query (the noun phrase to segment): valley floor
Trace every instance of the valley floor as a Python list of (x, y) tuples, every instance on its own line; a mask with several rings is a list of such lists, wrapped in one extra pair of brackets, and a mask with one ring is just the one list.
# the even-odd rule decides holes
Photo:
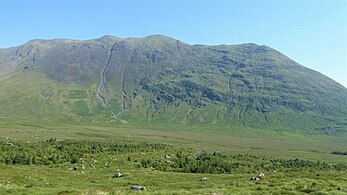
[[(319, 194), (347, 194), (347, 156), (332, 155), (331, 151), (341, 151), (347, 147), (344, 138), (330, 137), (320, 137), (290, 136), (267, 134), (253, 136), (221, 132), (214, 136), (207, 132), (194, 131), (190, 132), (149, 130), (103, 127), (88, 128), (82, 127), (66, 127), (62, 128), (50, 127), (41, 128), (37, 127), (14, 126), (0, 129), (0, 194), (133, 194), (243, 194), (302, 194), (306, 193)], [(251, 177), (262, 172), (266, 176), (258, 181), (250, 181)], [(131, 186), (146, 186), (146, 191), (140, 192), (130, 190)], [(121, 178), (113, 178), (114, 173), (118, 170), (123, 174)], [(203, 177), (207, 177), (207, 181), (199, 181)]]
[[(136, 185), (145, 186), (147, 190), (140, 194), (257, 194), (261, 193), (270, 194), (301, 194), (305, 193), (326, 194), (346, 194), (347, 185), (346, 172), (304, 172), (282, 173), (267, 174), (265, 179), (256, 182), (248, 180), (253, 174), (201, 174), (165, 172), (145, 169), (140, 169), (128, 167), (122, 167), (125, 176), (120, 178), (112, 178), (114, 170), (114, 168), (104, 168), (88, 169), (81, 171), (68, 171), (66, 167), (30, 166), (2, 166), (0, 176), (0, 193), (23, 194), (123, 194), (136, 193), (136, 191), (131, 191), (130, 187)], [(201, 177), (207, 177), (208, 181), (199, 181)]]

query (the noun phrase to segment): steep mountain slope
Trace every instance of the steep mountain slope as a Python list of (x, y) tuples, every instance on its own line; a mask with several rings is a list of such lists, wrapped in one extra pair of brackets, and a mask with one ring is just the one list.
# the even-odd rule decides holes
[(277, 51), (266, 46), (251, 44), (210, 46), (204, 45), (190, 45), (165, 36), (155, 35), (143, 38), (131, 38), (123, 39), (110, 36), (105, 36), (98, 39), (83, 41), (58, 39), (54, 40), (34, 40), (18, 47), (0, 50), (0, 120), (21, 123), (54, 123), (60, 121), (71, 123), (108, 123), (134, 125), (162, 126), (171, 125), (194, 126), (210, 128), (217, 127), (268, 129), (330, 134), (347, 133), (347, 89), (324, 75), (300, 65)]

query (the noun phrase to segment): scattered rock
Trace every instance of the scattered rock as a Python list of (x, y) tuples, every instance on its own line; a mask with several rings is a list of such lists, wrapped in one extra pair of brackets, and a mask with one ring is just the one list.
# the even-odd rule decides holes
[(74, 165), (73, 170), (78, 170), (78, 168), (79, 167), (75, 166)]
[(165, 159), (164, 162), (168, 164), (169, 164), (173, 163), (168, 159)]
[(276, 170), (272, 169), (270, 169), (269, 172), (273, 174), (277, 173), (276, 172)]
[(250, 177), (252, 178), (249, 180), (258, 181), (262, 179), (265, 178), (265, 174), (263, 173), (261, 173), (257, 176)]
[(344, 189), (340, 186), (336, 188), (338, 189), (336, 190), (342, 191)]
[(129, 189), (133, 190), (142, 191), (146, 191), (146, 188), (141, 186), (133, 186)]
[(113, 177), (114, 178), (118, 178), (122, 176), (123, 175), (119, 172), (121, 171), (116, 171)]
[(260, 181), (258, 180), (262, 179), (257, 176), (253, 176), (253, 178), (252, 176), (250, 180), (256, 181)]
[(207, 177), (203, 177), (199, 180), (202, 181), (207, 181), (209, 179)]
[(81, 170), (82, 168), (83, 170), (87, 168), (82, 164), (81, 166)]

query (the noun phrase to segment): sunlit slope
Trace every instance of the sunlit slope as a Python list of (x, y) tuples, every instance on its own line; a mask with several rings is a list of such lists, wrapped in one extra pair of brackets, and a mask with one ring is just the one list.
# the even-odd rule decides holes
[(156, 35), (143, 38), (133, 38), (123, 39), (110, 36), (105, 36), (98, 39), (83, 41), (58, 39), (54, 40), (33, 40), (19, 47), (0, 50), (0, 120), (13, 122), (56, 123), (60, 122), (90, 124), (90, 123), (158, 127), (173, 126), (211, 128), (229, 128), (233, 129), (252, 128), (256, 130), (282, 130), (307, 133), (334, 134), (347, 133), (347, 89), (331, 79), (315, 71), (302, 66), (277, 51), (266, 46), (251, 44), (210, 46), (204, 45), (190, 45), (168, 37)]

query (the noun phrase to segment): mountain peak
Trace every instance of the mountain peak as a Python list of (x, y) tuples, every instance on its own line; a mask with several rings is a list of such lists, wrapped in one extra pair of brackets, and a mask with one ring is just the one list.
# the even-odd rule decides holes
[(121, 39), (121, 38), (115, 36), (109, 35), (105, 35), (99, 38), (96, 39), (94, 39), (102, 42), (106, 42), (113, 41)]
[(159, 34), (152, 34), (154, 35), (149, 35), (143, 38), (146, 39), (154, 39), (169, 40), (175, 40), (175, 41), (177, 40), (171, 37)]

